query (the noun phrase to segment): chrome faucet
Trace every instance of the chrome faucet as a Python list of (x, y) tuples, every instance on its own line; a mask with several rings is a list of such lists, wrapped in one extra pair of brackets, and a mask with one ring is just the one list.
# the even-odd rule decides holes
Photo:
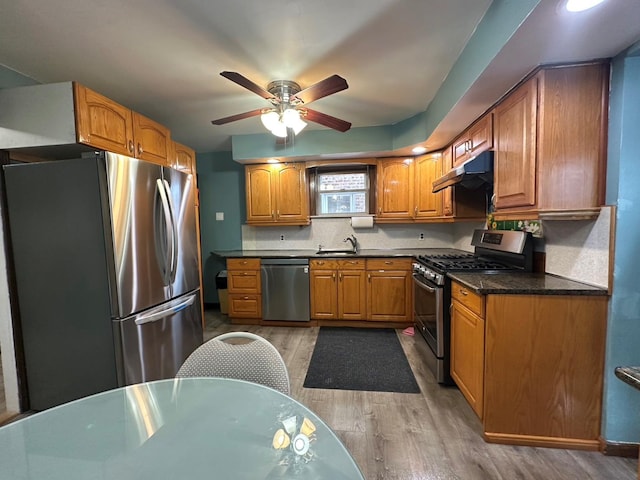
[(344, 239), (343, 242), (350, 242), (354, 253), (357, 253), (357, 240), (355, 236), (356, 235), (350, 235), (350, 236)]

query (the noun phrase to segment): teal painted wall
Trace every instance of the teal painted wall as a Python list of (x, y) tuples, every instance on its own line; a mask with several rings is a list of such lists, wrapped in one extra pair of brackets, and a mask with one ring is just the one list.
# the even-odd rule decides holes
[(29, 77), (21, 74), (4, 66), (0, 65), (0, 88), (6, 88), (23, 86), (34, 85), (39, 83)]
[[(203, 297), (205, 303), (218, 303), (218, 296), (215, 281), (215, 277), (219, 271), (225, 269), (225, 261), (210, 253), (216, 250), (237, 250), (242, 249), (242, 236), (241, 227), (246, 219), (246, 205), (244, 181), (244, 167), (231, 159), (231, 152), (217, 152), (197, 155), (198, 184), (200, 192), (200, 210), (203, 271)], [(216, 212), (224, 212), (224, 221), (216, 221)]]
[(607, 335), (607, 353), (605, 365), (605, 382), (603, 436), (607, 441), (640, 443), (640, 392), (619, 380), (614, 374), (615, 367), (622, 365), (640, 365), (640, 292), (637, 263), (640, 258), (640, 225), (638, 213), (640, 209), (640, 190), (637, 183), (640, 178), (640, 138), (638, 134), (640, 124), (640, 56), (631, 56), (623, 54), (614, 59), (611, 86), (607, 192), (607, 202), (617, 205), (613, 291), (609, 307), (609, 321)]

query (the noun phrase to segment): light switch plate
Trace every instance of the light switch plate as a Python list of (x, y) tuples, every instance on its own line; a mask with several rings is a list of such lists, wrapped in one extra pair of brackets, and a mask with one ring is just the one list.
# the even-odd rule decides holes
[(217, 212), (216, 211), (215, 216), (216, 221), (223, 221), (224, 219), (224, 212)]

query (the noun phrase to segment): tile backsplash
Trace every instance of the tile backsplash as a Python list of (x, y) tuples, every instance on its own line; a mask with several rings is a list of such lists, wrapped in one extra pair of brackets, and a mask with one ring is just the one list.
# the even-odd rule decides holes
[[(313, 218), (311, 226), (299, 227), (262, 227), (242, 226), (242, 238), (243, 250), (317, 250), (320, 243), (326, 248), (340, 248), (347, 245), (343, 241), (348, 235), (356, 234), (360, 249), (455, 248), (472, 252), (471, 239), (474, 230), (485, 228), (485, 222), (471, 222), (440, 224), (374, 224), (373, 228), (353, 229), (349, 218)], [(535, 237), (544, 231), (544, 238), (536, 238), (535, 250), (546, 253), (546, 272), (605, 288), (609, 287), (609, 269), (611, 264), (609, 250), (612, 222), (615, 211), (612, 207), (603, 207), (599, 219), (587, 221), (552, 221), (538, 222), (534, 225), (518, 225), (517, 221), (509, 225), (499, 225), (503, 228), (514, 229), (532, 228), (536, 230)]]
[(310, 227), (262, 227), (242, 226), (242, 241), (244, 250), (254, 250), (317, 249), (320, 244), (327, 248), (340, 248), (345, 246), (344, 239), (348, 236), (354, 234), (358, 240), (359, 248), (364, 249), (440, 248), (458, 248), (469, 251), (473, 250), (470, 244), (473, 229), (484, 228), (484, 222), (472, 222), (456, 224), (376, 224), (371, 228), (360, 229), (351, 227), (350, 218), (313, 218)]

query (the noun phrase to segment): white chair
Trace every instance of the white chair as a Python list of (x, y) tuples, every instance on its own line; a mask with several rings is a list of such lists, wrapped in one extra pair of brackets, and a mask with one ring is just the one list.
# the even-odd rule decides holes
[[(264, 385), (289, 395), (290, 391), (290, 384), (287, 368), (280, 354), (272, 344), (262, 337), (248, 332), (230, 332), (216, 337), (199, 346), (184, 362), (177, 373), (175, 378), (194, 377), (219, 377), (240, 379)], [(248, 339), (249, 343), (227, 343), (232, 339)]]

